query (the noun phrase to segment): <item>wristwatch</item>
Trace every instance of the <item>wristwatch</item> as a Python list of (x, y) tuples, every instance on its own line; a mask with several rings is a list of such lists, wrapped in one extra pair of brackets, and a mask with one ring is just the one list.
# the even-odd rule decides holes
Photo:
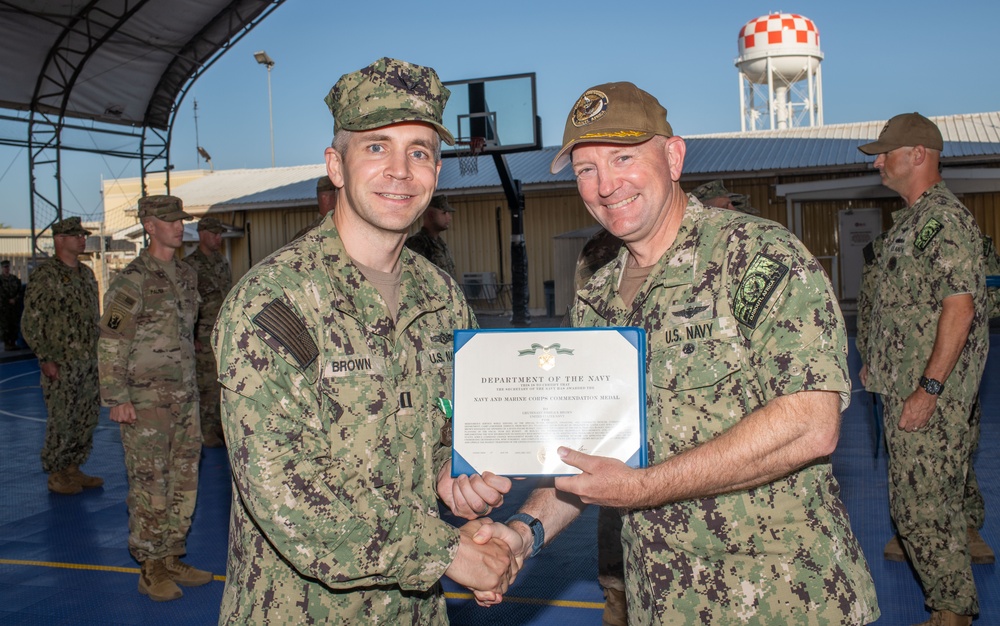
[(519, 521), (526, 524), (532, 532), (533, 540), (532, 550), (528, 557), (534, 557), (542, 548), (544, 541), (544, 528), (540, 520), (524, 513), (517, 513), (508, 518), (505, 523), (509, 523), (513, 521)]
[(944, 388), (944, 384), (935, 379), (931, 379), (922, 376), (919, 380), (919, 386), (925, 390), (928, 394), (935, 395), (940, 395)]

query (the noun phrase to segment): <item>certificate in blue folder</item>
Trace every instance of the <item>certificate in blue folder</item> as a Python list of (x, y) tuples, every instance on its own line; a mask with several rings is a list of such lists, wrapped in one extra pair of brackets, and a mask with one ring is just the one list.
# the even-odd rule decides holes
[(453, 444), (452, 475), (492, 472), (501, 475), (516, 476), (577, 474), (581, 471), (560, 461), (556, 448), (564, 446), (593, 455), (616, 458), (633, 467), (646, 467), (645, 360), (645, 332), (639, 328), (612, 327), (497, 330), (455, 330)]

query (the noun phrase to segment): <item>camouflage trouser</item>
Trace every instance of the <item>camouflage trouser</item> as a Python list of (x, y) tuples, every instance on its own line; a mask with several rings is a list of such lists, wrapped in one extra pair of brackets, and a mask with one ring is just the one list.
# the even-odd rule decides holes
[(601, 507), (598, 514), (597, 535), (598, 557), (598, 579), (601, 587), (625, 591), (624, 580), (624, 549), (622, 544), (621, 535), (623, 522), (620, 512), (615, 508)]
[(927, 606), (937, 610), (949, 610), (964, 616), (979, 613), (977, 594), (972, 574), (967, 534), (971, 516), (966, 511), (966, 494), (972, 455), (978, 438), (979, 424), (971, 403), (942, 396), (926, 428), (918, 432), (903, 432), (897, 427), (905, 399), (886, 394), (884, 424), (889, 453), (889, 483), (890, 513), (906, 550), (922, 584)]
[(215, 357), (210, 342), (201, 342), (201, 349), (196, 351), (197, 384), (200, 396), (200, 427), (202, 434), (206, 435), (213, 431), (221, 436), (220, 398), (221, 388), (219, 384)]
[(42, 468), (47, 473), (61, 471), (72, 465), (82, 465), (88, 458), (92, 448), (93, 434), (99, 419), (100, 405), (97, 360), (88, 361), (60, 363), (58, 380), (52, 381), (43, 374), (41, 378), (41, 386), (48, 411), (45, 438), (41, 454)]
[(129, 549), (134, 558), (141, 563), (147, 560), (186, 554), (186, 540), (196, 502), (201, 444), (197, 402), (192, 402), (138, 410), (135, 424), (120, 426), (129, 486), (127, 501), (129, 516)]
[(971, 444), (970, 459), (968, 465), (968, 471), (964, 494), (964, 508), (968, 527), (979, 529), (985, 524), (985, 503), (974, 470), (973, 456), (978, 448), (980, 437), (980, 427), (982, 416), (980, 403), (977, 397), (972, 410), (970, 425), (970, 436)]

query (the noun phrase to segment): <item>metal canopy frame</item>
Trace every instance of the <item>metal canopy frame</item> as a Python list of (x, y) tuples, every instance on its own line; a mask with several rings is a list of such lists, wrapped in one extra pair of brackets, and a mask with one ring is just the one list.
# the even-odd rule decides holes
[[(146, 174), (163, 170), (170, 193), (170, 149), (173, 127), (182, 102), (195, 81), (232, 47), (285, 1), (281, 0), (90, 0), (78, 5), (71, 0), (0, 0), (0, 48), (12, 61), (0, 76), (0, 107), (26, 111), (28, 116), (0, 115), (0, 121), (26, 124), (25, 139), (0, 135), (0, 144), (28, 148), (28, 157), (33, 257), (39, 252), (37, 238), (63, 217), (62, 180), (62, 158), (64, 150), (139, 160), (141, 169), (142, 195), (146, 195)], [(125, 99), (122, 103), (102, 104), (94, 95), (106, 92)], [(54, 166), (55, 177), (37, 177), (39, 166)], [(114, 139), (114, 146), (100, 148), (98, 140)], [(35, 80), (28, 96), (27, 80)], [(87, 137), (93, 146), (76, 140)], [(144, 84), (134, 86), (140, 76)]]

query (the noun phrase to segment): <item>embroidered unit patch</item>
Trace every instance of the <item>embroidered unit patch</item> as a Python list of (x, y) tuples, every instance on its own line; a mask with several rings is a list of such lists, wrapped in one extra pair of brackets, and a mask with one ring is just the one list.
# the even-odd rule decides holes
[(738, 288), (733, 305), (733, 309), (735, 316), (739, 322), (751, 328), (755, 328), (760, 314), (764, 306), (777, 287), (779, 283), (789, 270), (787, 266), (759, 252), (751, 262)]
[(914, 243), (914, 247), (922, 252), (938, 233), (943, 229), (943, 225), (938, 220), (931, 218), (923, 227), (917, 236)]

